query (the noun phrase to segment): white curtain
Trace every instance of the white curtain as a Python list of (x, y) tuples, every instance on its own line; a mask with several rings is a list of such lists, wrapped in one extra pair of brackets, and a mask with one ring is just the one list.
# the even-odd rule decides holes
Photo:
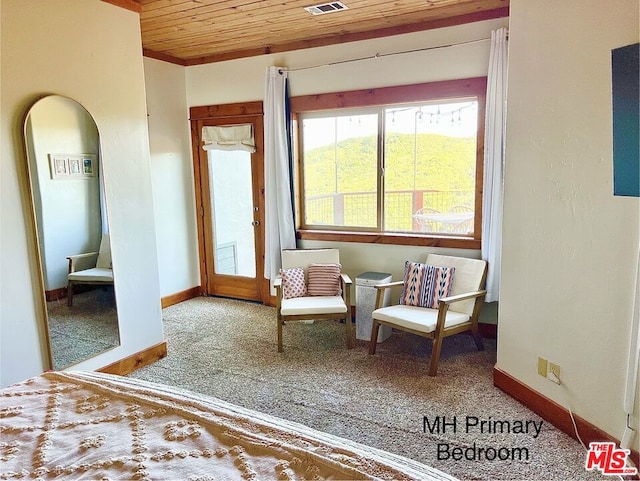
[(482, 242), (482, 258), (489, 263), (486, 285), (487, 292), (486, 301), (491, 302), (499, 300), (502, 236), (503, 202), (503, 184), (505, 149), (507, 76), (507, 42), (508, 32), (506, 28), (501, 28), (492, 32), (486, 103), (485, 138), (484, 190), (483, 203)]
[(290, 185), (290, 176), (288, 146), (286, 123), (285, 94), (287, 72), (282, 68), (272, 66), (267, 68), (265, 86), (264, 121), (265, 202), (266, 206), (265, 219), (265, 257), (264, 276), (273, 282), (279, 271), (281, 264), (281, 249), (296, 247), (295, 232)]

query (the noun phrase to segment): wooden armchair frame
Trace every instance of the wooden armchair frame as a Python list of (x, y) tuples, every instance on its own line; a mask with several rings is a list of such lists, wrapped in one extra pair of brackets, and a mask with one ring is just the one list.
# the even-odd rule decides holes
[[(98, 268), (100, 252), (91, 252), (67, 256), (68, 264), (67, 296), (67, 305), (71, 308), (73, 304), (74, 286), (79, 284), (98, 285), (114, 285), (112, 268), (111, 270), (109, 239), (108, 235), (104, 233), (101, 245), (101, 249), (105, 248), (104, 244), (106, 241), (106, 247), (109, 251), (107, 255), (109, 262), (109, 268)], [(72, 276), (72, 274), (85, 271), (88, 274), (86, 278), (79, 276)]]
[[(483, 351), (484, 347), (478, 327), (478, 320), (486, 295), (485, 289), (449, 296), (439, 300), (437, 312), (437, 322), (434, 330), (429, 332), (412, 329), (389, 322), (373, 318), (371, 338), (369, 346), (369, 355), (375, 355), (380, 324), (428, 338), (432, 340), (432, 351), (428, 375), (436, 377), (443, 340), (446, 337), (468, 331), (471, 332), (478, 350)], [(450, 306), (454, 303), (464, 301), (469, 299), (475, 299), (472, 313), (468, 321), (449, 327), (445, 327), (446, 316)], [(383, 307), (384, 290), (405, 284), (403, 280), (389, 283), (377, 285), (376, 309)], [(487, 265), (485, 264), (479, 287), (484, 288), (487, 272)], [(433, 311), (433, 309), (424, 308), (422, 309)]]
[[(353, 332), (351, 306), (351, 289), (352, 281), (347, 274), (341, 272), (340, 277), (341, 288), (342, 292), (341, 296), (346, 307), (346, 312), (291, 314), (282, 314), (281, 310), (283, 298), (282, 280), (279, 276), (274, 282), (274, 286), (276, 291), (276, 306), (277, 334), (278, 352), (283, 352), (283, 327), (286, 321), (315, 320), (344, 320), (346, 332), (346, 345), (350, 350), (353, 346)], [(297, 249), (299, 251), (304, 249)]]

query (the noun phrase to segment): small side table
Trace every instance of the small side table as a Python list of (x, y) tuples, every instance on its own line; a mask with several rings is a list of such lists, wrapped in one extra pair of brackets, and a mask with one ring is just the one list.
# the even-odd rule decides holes
[[(392, 274), (388, 273), (374, 272), (365, 272), (355, 277), (356, 293), (356, 339), (369, 341), (371, 339), (372, 319), (372, 312), (374, 312), (377, 293), (376, 285), (392, 282)], [(390, 326), (380, 325), (377, 343), (384, 342), (390, 335), (392, 330)], [(383, 306), (389, 306), (390, 289), (387, 289), (384, 295), (383, 302)]]

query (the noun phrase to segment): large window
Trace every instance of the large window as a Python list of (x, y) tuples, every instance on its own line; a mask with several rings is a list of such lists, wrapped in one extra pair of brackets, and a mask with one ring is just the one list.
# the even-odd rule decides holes
[[(293, 100), (299, 132), (299, 162), (301, 194), (299, 205), (300, 226), (304, 236), (314, 232), (321, 238), (330, 231), (334, 237), (340, 234), (356, 236), (345, 240), (408, 243), (422, 244), (421, 239), (440, 239), (436, 245), (463, 246), (465, 240), (479, 245), (480, 237), (483, 120), (485, 79), (468, 80), (316, 96), (312, 98), (298, 98)], [(340, 108), (333, 108), (331, 100), (334, 95)]]

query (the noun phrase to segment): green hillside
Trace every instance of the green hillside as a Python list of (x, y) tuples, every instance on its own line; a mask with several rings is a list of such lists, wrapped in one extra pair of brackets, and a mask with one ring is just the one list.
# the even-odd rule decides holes
[[(475, 169), (475, 139), (452, 137), (434, 134), (399, 134), (395, 133), (386, 135), (386, 190), (414, 190), (414, 159), (415, 161), (415, 190), (470, 190), (474, 189)], [(345, 140), (335, 146), (331, 145), (317, 148), (305, 153), (305, 191), (307, 196), (332, 193), (336, 191), (336, 168), (338, 192), (374, 192), (376, 187), (376, 136), (369, 136)]]

